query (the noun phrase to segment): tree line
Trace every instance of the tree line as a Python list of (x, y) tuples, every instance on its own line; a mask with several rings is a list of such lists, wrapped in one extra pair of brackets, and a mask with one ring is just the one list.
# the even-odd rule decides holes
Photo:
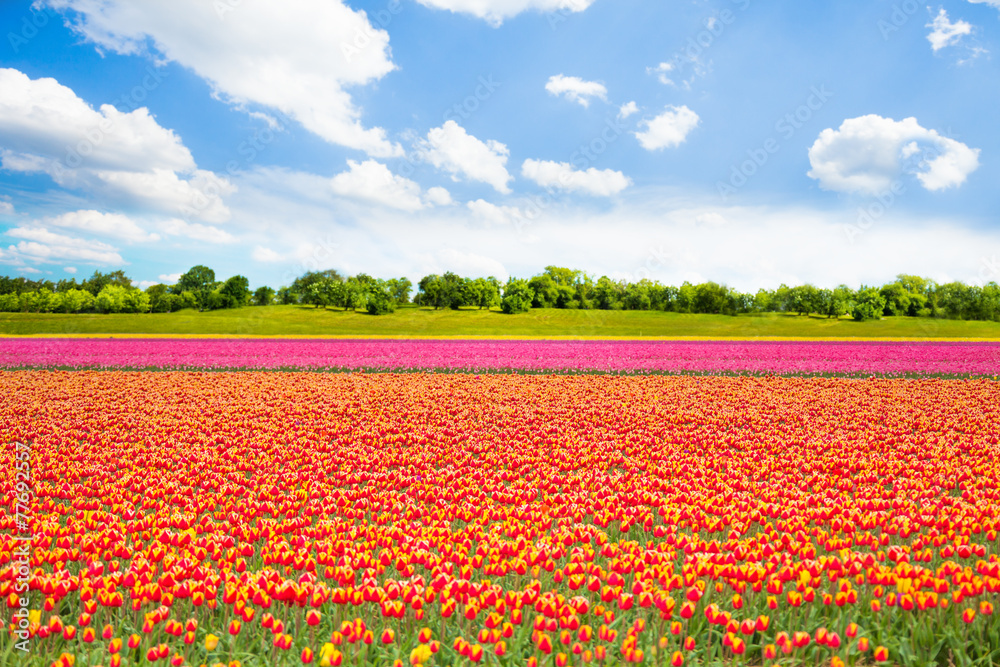
[(836, 317), (847, 315), (861, 321), (888, 316), (901, 316), (1000, 321), (1000, 288), (995, 281), (981, 286), (954, 282), (942, 284), (917, 276), (899, 274), (893, 282), (878, 286), (819, 288), (808, 284), (747, 293), (713, 282), (672, 286), (649, 280), (625, 281), (602, 276), (596, 279), (582, 271), (552, 266), (528, 279), (466, 278), (450, 272), (425, 276), (415, 286), (408, 278), (378, 279), (363, 273), (347, 277), (334, 270), (306, 272), (290, 285), (274, 289), (265, 285), (251, 291), (247, 277), (236, 275), (221, 282), (210, 267), (198, 265), (185, 272), (174, 285), (157, 284), (140, 291), (122, 270), (106, 273), (97, 272), (78, 283), (75, 278), (52, 281), (0, 276), (0, 312), (118, 313), (171, 312), (187, 308), (200, 310), (294, 304), (367, 312), (374, 315), (393, 313), (398, 306), (414, 305), (436, 309), (497, 308), (508, 314), (524, 313), (533, 308), (639, 310), (730, 315), (779, 312)]

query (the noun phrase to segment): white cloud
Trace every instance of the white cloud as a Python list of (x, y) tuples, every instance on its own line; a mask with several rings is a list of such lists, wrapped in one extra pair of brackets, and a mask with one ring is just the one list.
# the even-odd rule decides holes
[(67, 273), (72, 274), (76, 274), (78, 270), (77, 269), (76, 267), (68, 266), (63, 268), (63, 270)]
[[(427, 208), (414, 213), (379, 207), (359, 213), (322, 186), (329, 179), (256, 168), (239, 175), (232, 203), (234, 216), (251, 242), (238, 254), (245, 260), (256, 243), (288, 256), (288, 264), (258, 265), (267, 285), (287, 284), (306, 271), (333, 268), (351, 274), (361, 271), (380, 277), (405, 276), (416, 282), (430, 270), (452, 269), (438, 256), (443, 247), (474, 253), (499, 261), (512, 276), (531, 277), (550, 264), (581, 269), (596, 277), (618, 273), (679, 285), (683, 280), (724, 282), (743, 291), (809, 282), (821, 286), (883, 284), (897, 274), (918, 272), (941, 282), (975, 279), (985, 249), (1000, 247), (1000, 230), (978, 226), (958, 212), (938, 217), (897, 204), (871, 224), (859, 222), (858, 204), (849, 200), (817, 207), (776, 204), (761, 206), (721, 206), (715, 193), (683, 194), (671, 187), (630, 188), (600, 206), (570, 198), (550, 198), (547, 204), (522, 200), (497, 202), (474, 201), (447, 208)], [(863, 224), (866, 230), (852, 243), (845, 226)]]
[(0, 215), (13, 215), (15, 211), (13, 204), (11, 202), (1, 199), (0, 200)]
[(721, 227), (726, 225), (728, 221), (726, 220), (725, 216), (718, 212), (711, 211), (697, 214), (693, 219), (694, 223), (697, 225), (702, 225), (710, 227)]
[(105, 236), (109, 236), (132, 242), (141, 242), (156, 241), (160, 239), (159, 235), (146, 232), (134, 221), (125, 215), (114, 213), (103, 213), (93, 210), (78, 210), (53, 217), (45, 218), (40, 221), (42, 225), (73, 229)]
[(511, 225), (528, 220), (526, 214), (517, 207), (501, 206), (496, 205), (481, 199), (467, 202), (467, 208), (476, 218), (487, 223), (487, 224), (500, 226)]
[(59, 10), (77, 12), (71, 16), (73, 29), (101, 48), (122, 54), (148, 53), (161, 62), (176, 62), (196, 73), (210, 85), (217, 97), (238, 106), (256, 104), (285, 113), (328, 142), (364, 151), (379, 158), (402, 155), (400, 146), (389, 141), (383, 128), (365, 128), (361, 122), (361, 112), (346, 89), (377, 81), (395, 68), (391, 60), (388, 32), (373, 27), (364, 11), (352, 9), (341, 0), (285, 0), (281, 2), (209, 2), (205, 0), (173, 0), (169, 2), (135, 2), (131, 0), (45, 0), (46, 4)]
[(596, 98), (607, 102), (607, 89), (602, 83), (584, 80), (578, 77), (568, 77), (560, 74), (550, 77), (545, 87), (546, 91), (555, 96), (562, 96), (571, 101), (576, 102), (585, 108), (589, 107), (590, 99)]
[(631, 180), (621, 172), (608, 169), (602, 171), (592, 167), (584, 171), (574, 171), (572, 164), (528, 159), (522, 164), (522, 175), (532, 180), (542, 187), (581, 192), (596, 196), (611, 196), (619, 193), (631, 184)]
[(618, 119), (623, 120), (639, 112), (639, 108), (635, 101), (630, 101), (619, 108)]
[(270, 248), (266, 248), (261, 246), (256, 246), (251, 253), (251, 258), (255, 261), (265, 263), (275, 263), (283, 261), (286, 257)]
[(824, 129), (808, 152), (812, 168), (807, 174), (827, 190), (875, 194), (886, 191), (904, 169), (915, 175), (926, 190), (935, 191), (959, 186), (979, 167), (979, 149), (973, 149), (962, 143), (921, 127), (913, 117), (898, 121), (872, 114), (844, 121), (838, 130)]
[(426, 193), (425, 198), (429, 204), (436, 206), (448, 206), (453, 204), (454, 202), (448, 190), (442, 187), (430, 187)]
[(672, 78), (668, 75), (676, 69), (675, 64), (668, 62), (663, 62), (655, 67), (647, 68), (647, 74), (656, 74), (660, 82), (665, 85), (676, 85)]
[(423, 208), (424, 204), (421, 200), (421, 187), (413, 181), (393, 174), (385, 165), (374, 160), (370, 160), (360, 163), (348, 159), (348, 170), (333, 177), (331, 184), (333, 191), (339, 195), (363, 200), (405, 211), (415, 211)]
[(26, 240), (15, 245), (10, 245), (0, 258), (36, 262), (52, 262), (60, 260), (75, 260), (104, 265), (121, 265), (126, 263), (115, 247), (102, 242), (73, 237), (51, 232), (47, 229), (38, 227), (16, 227), (6, 231), (5, 235)]
[(173, 284), (177, 282), (180, 278), (182, 274), (180, 273), (176, 273), (172, 274), (161, 274), (157, 277), (159, 281), (164, 284)]
[(171, 219), (160, 223), (159, 228), (165, 235), (178, 236), (200, 241), (217, 244), (233, 243), (236, 239), (229, 233), (214, 226), (188, 222), (180, 219)]
[(445, 248), (436, 254), (433, 272), (442, 273), (446, 271), (451, 271), (463, 277), (476, 278), (494, 277), (505, 283), (509, 276), (508, 271), (501, 262), (493, 258), (453, 248)]
[(51, 78), (32, 79), (16, 69), (0, 68), (0, 142), (12, 152), (60, 159), (67, 170), (83, 165), (90, 169), (111, 171), (164, 169), (188, 173), (196, 167), (189, 151), (173, 131), (161, 127), (144, 107), (124, 114), (108, 103), (95, 110), (70, 89)]
[(962, 37), (972, 33), (972, 25), (962, 20), (950, 23), (946, 10), (942, 8), (932, 22), (925, 27), (934, 28), (927, 37), (935, 53), (943, 48), (956, 44), (961, 41)]
[(986, 4), (992, 7), (1000, 9), (1000, 0), (970, 0), (968, 1), (974, 4)]
[(113, 201), (144, 204), (173, 215), (181, 214), (214, 222), (226, 221), (231, 214), (221, 198), (233, 192), (233, 187), (210, 172), (198, 169), (189, 151), (174, 132), (160, 126), (144, 107), (125, 114), (107, 104), (95, 110), (72, 91), (51, 78), (32, 79), (15, 69), (0, 69), (0, 146), (0, 162), (5, 170), (29, 173), (47, 173), (61, 187), (88, 191), (91, 195)]
[(668, 106), (664, 112), (651, 120), (640, 123), (645, 130), (634, 133), (644, 149), (651, 151), (678, 146), (685, 141), (687, 136), (698, 124), (700, 120), (697, 114), (686, 106)]
[(222, 196), (232, 194), (236, 189), (229, 180), (217, 177), (212, 171), (195, 170), (189, 179), (181, 179), (173, 172), (158, 169), (150, 172), (98, 172), (101, 179), (135, 201), (154, 206), (163, 212), (215, 223), (227, 222), (230, 218), (231, 212), (224, 202)]
[(504, 20), (515, 16), (525, 11), (532, 10), (546, 12), (581, 12), (587, 9), (595, 0), (418, 0), (422, 5), (433, 8), (468, 14), (487, 21), (494, 26), (500, 26)]
[(436, 168), (448, 171), (456, 182), (461, 175), (468, 179), (489, 184), (499, 192), (506, 194), (511, 191), (507, 184), (513, 178), (506, 169), (509, 151), (505, 144), (492, 140), (483, 142), (468, 133), (454, 121), (449, 120), (442, 126), (429, 131), (426, 140), (421, 141), (417, 148), (421, 156)]

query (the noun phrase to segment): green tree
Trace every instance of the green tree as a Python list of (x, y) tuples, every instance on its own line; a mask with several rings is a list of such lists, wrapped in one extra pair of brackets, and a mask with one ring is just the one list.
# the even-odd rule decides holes
[(413, 285), (411, 281), (405, 278), (396, 278), (386, 281), (390, 296), (395, 303), (399, 305), (405, 305), (410, 303), (410, 292), (412, 291)]
[(224, 284), (219, 288), (219, 292), (222, 297), (223, 308), (238, 308), (246, 306), (252, 296), (249, 287), (249, 281), (245, 276), (239, 275), (235, 275), (226, 280)]
[(209, 296), (216, 286), (215, 272), (209, 267), (202, 265), (196, 265), (180, 276), (176, 284), (171, 287), (170, 291), (175, 294), (181, 294), (185, 292), (190, 292), (194, 295), (197, 302), (197, 307), (202, 310), (210, 308)]
[(532, 307), (539, 308), (552, 308), (556, 307), (560, 296), (560, 290), (559, 286), (547, 272), (533, 277), (528, 282), (529, 286), (535, 294)]
[(108, 284), (99, 292), (95, 299), (95, 307), (98, 312), (103, 313), (118, 313), (123, 312), (126, 306), (125, 300), (127, 289), (119, 285)]
[(268, 286), (262, 286), (253, 291), (252, 303), (256, 306), (267, 306), (273, 304), (275, 295), (275, 290)]
[(295, 279), (292, 284), (288, 289), (295, 297), (294, 303), (306, 302), (306, 297), (312, 284), (325, 279), (329, 279), (338, 282), (344, 282), (344, 278), (340, 273), (333, 269), (321, 271), (314, 271), (308, 272)]
[(879, 289), (872, 287), (866, 287), (862, 286), (856, 293), (854, 306), (852, 310), (852, 317), (858, 321), (863, 321), (880, 319), (885, 309), (885, 299), (880, 293)]
[(69, 289), (58, 294), (59, 298), (56, 311), (66, 313), (78, 313), (90, 310), (94, 307), (94, 296), (88, 291), (80, 289)]
[(289, 286), (282, 286), (276, 292), (275, 299), (279, 305), (291, 305), (298, 302), (298, 297)]
[(150, 311), (150, 296), (143, 291), (135, 288), (125, 290), (123, 301), (123, 308), (122, 312), (131, 313), (145, 313)]
[(394, 312), (396, 307), (396, 303), (389, 284), (383, 280), (375, 280), (365, 284), (366, 294), (366, 308), (368, 313), (372, 315), (382, 315)]
[(607, 310), (617, 310), (622, 308), (622, 302), (624, 295), (624, 287), (621, 283), (613, 281), (608, 276), (601, 276), (596, 282), (593, 289), (593, 299), (594, 303), (598, 309)]
[(623, 303), (624, 308), (630, 310), (649, 310), (651, 307), (651, 300), (649, 292), (650, 283), (646, 279), (636, 283), (631, 283), (626, 285)]
[(501, 301), (500, 293), (501, 289), (500, 281), (494, 277), (487, 278), (478, 278), (467, 283), (467, 295), (465, 302), (469, 305), (476, 306), (482, 309), (489, 309), (500, 305)]
[(95, 297), (102, 291), (105, 286), (112, 285), (128, 289), (132, 287), (132, 281), (121, 269), (107, 274), (104, 274), (99, 271), (95, 271), (93, 275), (82, 283), (82, 288), (87, 290)]
[(346, 309), (354, 311), (361, 309), (366, 309), (367, 301), (367, 283), (360, 281), (355, 277), (350, 277), (345, 282), (341, 291), (340, 305)]
[(840, 285), (834, 289), (829, 291), (829, 297), (826, 304), (825, 314), (830, 318), (838, 318), (851, 311), (852, 306), (854, 299), (854, 291), (849, 287), (845, 285)]
[(535, 297), (533, 289), (529, 285), (528, 281), (521, 279), (510, 278), (504, 288), (501, 304), (502, 311), (507, 314), (514, 314), (525, 313), (530, 310)]

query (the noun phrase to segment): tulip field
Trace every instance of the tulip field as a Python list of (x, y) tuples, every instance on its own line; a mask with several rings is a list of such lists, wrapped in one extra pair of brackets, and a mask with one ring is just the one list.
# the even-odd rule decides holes
[(1000, 438), (1000, 344), (866, 344), (349, 341), (21, 340), (0, 340), (0, 496), (0, 613), (8, 632), (0, 633), (0, 664), (48, 667), (346, 665), (502, 666), (935, 665), (962, 667), (1000, 664)]

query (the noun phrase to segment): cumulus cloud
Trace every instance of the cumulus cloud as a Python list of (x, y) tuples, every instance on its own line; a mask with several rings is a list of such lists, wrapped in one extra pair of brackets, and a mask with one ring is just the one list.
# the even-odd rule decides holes
[(194, 240), (217, 244), (233, 243), (236, 239), (232, 234), (214, 226), (188, 222), (180, 219), (171, 219), (163, 222), (159, 225), (159, 230), (168, 235), (185, 237)]
[(161, 62), (177, 62), (205, 80), (219, 98), (238, 106), (254, 104), (283, 112), (326, 141), (381, 157), (402, 155), (402, 147), (389, 141), (383, 128), (365, 128), (361, 121), (362, 112), (346, 90), (377, 81), (395, 68), (391, 60), (388, 32), (373, 27), (364, 11), (352, 9), (341, 0), (285, 0), (281, 2), (208, 2), (204, 0), (184, 0), (136, 2), (129, 0), (44, 0), (45, 4), (67, 13), (73, 29), (102, 49), (121, 54), (148, 54)]
[(686, 106), (668, 106), (664, 112), (651, 120), (640, 123), (645, 129), (635, 133), (642, 147), (649, 151), (653, 151), (677, 146), (684, 142), (687, 136), (698, 124), (700, 119), (697, 114)]
[(423, 5), (432, 8), (467, 14), (485, 20), (495, 27), (500, 26), (503, 21), (526, 11), (532, 10), (546, 12), (559, 12), (564, 13), (581, 12), (587, 9), (596, 0), (417, 0)]
[(0, 215), (13, 215), (15, 211), (13, 204), (9, 201), (0, 198)]
[(584, 171), (576, 171), (571, 164), (551, 161), (541, 161), (529, 159), (522, 164), (522, 175), (543, 187), (583, 193), (596, 196), (612, 196), (627, 188), (632, 182), (622, 172), (609, 169), (601, 170), (592, 167)]
[(251, 258), (255, 261), (265, 263), (277, 263), (285, 260), (285, 256), (270, 248), (266, 248), (261, 246), (256, 246), (251, 253)]
[(974, 4), (986, 4), (995, 8), (1000, 9), (1000, 0), (970, 0), (968, 1)]
[(448, 206), (453, 204), (454, 202), (448, 190), (442, 187), (432, 187), (427, 190), (425, 197), (426, 201), (435, 206)]
[(619, 107), (618, 119), (623, 120), (639, 112), (639, 108), (635, 101), (631, 101)]
[(15, 153), (61, 159), (65, 168), (72, 169), (84, 163), (90, 169), (110, 171), (163, 169), (182, 172), (194, 171), (195, 163), (190, 152), (174, 132), (159, 125), (144, 107), (125, 113), (106, 103), (96, 110), (76, 95), (74, 91), (52, 78), (31, 79), (17, 69), (1, 68), (0, 75), (0, 140), (5, 148)]
[(675, 64), (670, 62), (663, 62), (655, 67), (651, 67), (647, 68), (647, 74), (655, 74), (660, 82), (665, 85), (676, 85), (670, 75), (676, 68)]
[(469, 134), (454, 121), (449, 120), (442, 126), (429, 131), (426, 140), (421, 141), (417, 148), (419, 154), (428, 162), (437, 168), (449, 172), (457, 182), (461, 177), (491, 185), (499, 192), (506, 194), (511, 191), (507, 184), (513, 178), (506, 169), (509, 152), (507, 146), (502, 143), (492, 140), (484, 142)]
[(527, 220), (526, 214), (517, 207), (503, 206), (496, 205), (481, 199), (467, 202), (467, 207), (474, 217), (490, 225), (502, 226), (515, 224)]
[(914, 174), (926, 190), (936, 191), (959, 186), (979, 167), (979, 150), (924, 128), (912, 117), (899, 121), (873, 114), (845, 120), (837, 130), (830, 128), (823, 130), (808, 152), (812, 168), (807, 174), (827, 190), (873, 194), (886, 191), (904, 169)]
[(331, 181), (331, 188), (339, 195), (369, 201), (380, 205), (407, 211), (415, 211), (424, 207), (421, 197), (421, 187), (413, 181), (394, 174), (383, 164), (371, 159), (361, 163), (348, 159), (349, 170), (336, 175)]
[(962, 20), (958, 20), (954, 23), (950, 22), (946, 10), (942, 8), (932, 22), (925, 26), (933, 29), (927, 38), (935, 52), (943, 48), (959, 43), (963, 37), (972, 33), (972, 25)]
[(106, 243), (55, 233), (41, 227), (16, 227), (5, 231), (6, 235), (16, 238), (25, 239), (16, 245), (11, 245), (4, 251), (0, 251), (0, 259), (7, 261), (53, 262), (63, 260), (73, 260), (102, 265), (120, 265), (126, 263), (116, 248)]
[(607, 88), (602, 84), (597, 82), (584, 80), (578, 77), (568, 77), (561, 74), (550, 77), (545, 87), (546, 91), (555, 96), (561, 96), (571, 101), (578, 103), (585, 108), (589, 107), (590, 101), (593, 97), (607, 102)]
[(45, 218), (40, 221), (43, 225), (77, 230), (105, 236), (109, 236), (132, 242), (146, 242), (159, 240), (161, 236), (146, 231), (130, 218), (124, 215), (116, 213), (104, 213), (93, 210), (78, 210), (53, 217)]
[(474, 278), (494, 277), (505, 283), (508, 278), (509, 274), (503, 263), (493, 258), (453, 248), (446, 248), (436, 253), (429, 272), (440, 273), (451, 271), (463, 276)]
[(18, 70), (0, 68), (0, 146), (0, 163), (4, 169), (24, 173), (46, 173), (62, 187), (87, 191), (91, 194), (118, 202), (141, 203), (171, 214), (197, 218), (212, 222), (223, 222), (231, 216), (222, 196), (233, 193), (234, 187), (208, 171), (198, 169), (190, 152), (174, 132), (159, 125), (144, 107), (124, 114), (108, 103), (95, 110), (67, 87), (50, 78), (31, 79)]

